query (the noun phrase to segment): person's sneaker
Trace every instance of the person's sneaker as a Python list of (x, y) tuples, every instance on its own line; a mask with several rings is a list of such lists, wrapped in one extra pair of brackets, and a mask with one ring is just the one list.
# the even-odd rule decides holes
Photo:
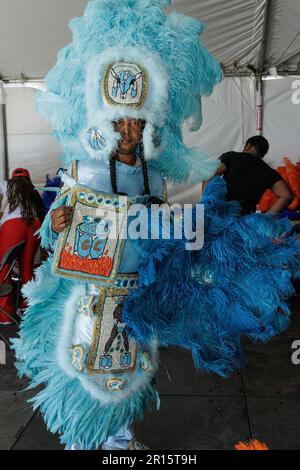
[(84, 450), (80, 444), (76, 442), (74, 443), (69, 447), (67, 446), (66, 445), (65, 450), (72, 451), (79, 451)]
[(129, 442), (128, 446), (128, 450), (134, 450), (138, 451), (139, 450), (150, 450), (150, 448), (145, 446), (145, 445), (134, 438)]
[(141, 450), (150, 450), (150, 449), (133, 437), (130, 441), (122, 440), (124, 441), (112, 442), (108, 441), (102, 445), (101, 449), (103, 450), (110, 451), (132, 450), (136, 451)]

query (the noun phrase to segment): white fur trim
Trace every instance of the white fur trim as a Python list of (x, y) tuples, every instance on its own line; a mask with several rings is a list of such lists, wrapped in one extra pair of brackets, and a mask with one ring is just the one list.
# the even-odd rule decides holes
[[(89, 392), (91, 396), (105, 404), (117, 403), (128, 398), (136, 391), (148, 385), (157, 371), (158, 365), (158, 344), (155, 340), (145, 348), (151, 357), (152, 368), (147, 372), (142, 371), (137, 365), (136, 371), (119, 374), (108, 374), (88, 375), (83, 372), (79, 372), (74, 369), (70, 361), (70, 346), (75, 345), (82, 344), (83, 347), (88, 349), (91, 345), (93, 332), (94, 318), (86, 317), (77, 313), (77, 306), (80, 297), (87, 295), (87, 287), (92, 285), (78, 285), (73, 288), (69, 299), (65, 305), (62, 331), (58, 343), (56, 351), (56, 357), (59, 365), (70, 378), (78, 378), (85, 390)], [(106, 380), (114, 376), (126, 379), (128, 381), (123, 391), (113, 392), (106, 391), (105, 384)], [(143, 349), (138, 345), (139, 349), (137, 361), (139, 361), (143, 353)]]
[(76, 312), (76, 308), (78, 301), (79, 297), (85, 295), (85, 286), (81, 285), (73, 287), (70, 297), (66, 303), (64, 307), (64, 316), (62, 329), (60, 337), (57, 346), (56, 353), (56, 357), (59, 365), (65, 372), (69, 377), (74, 378), (79, 376), (78, 372), (71, 366), (69, 358), (70, 354), (70, 347), (73, 343), (73, 337), (74, 323)]
[[(168, 100), (169, 99), (168, 88), (169, 81), (165, 66), (159, 57), (146, 49), (133, 47), (121, 48), (110, 48), (92, 59), (88, 67), (86, 85), (86, 94), (88, 114), (88, 122), (90, 122), (98, 111), (106, 114), (109, 109), (115, 109), (115, 117), (120, 113), (122, 118), (125, 113), (130, 113), (130, 116), (143, 118), (161, 128), (165, 121), (169, 107)], [(105, 71), (107, 65), (123, 61), (131, 62), (139, 64), (147, 71), (148, 77), (148, 94), (144, 106), (140, 109), (120, 106), (110, 105), (103, 99), (102, 90), (102, 81)]]
[[(121, 138), (120, 134), (114, 131), (112, 124), (113, 119), (110, 120), (105, 116), (98, 113), (94, 120), (92, 124), (81, 133), (80, 138), (82, 144), (85, 149), (92, 158), (97, 159), (105, 158), (109, 158), (112, 153), (117, 149), (119, 139)], [(88, 138), (88, 131), (93, 128), (97, 129), (98, 131), (104, 139), (105, 142), (102, 150), (95, 150), (89, 145)]]
[(153, 138), (155, 131), (155, 129), (148, 121), (145, 127), (143, 136), (144, 152), (145, 158), (146, 160), (157, 159), (162, 152), (162, 145), (159, 145), (157, 148), (154, 144)]
[[(87, 123), (87, 128), (81, 135), (81, 141), (85, 148), (92, 158), (108, 158), (114, 150), (116, 150), (119, 138), (119, 134), (115, 132), (112, 126), (112, 122), (127, 117), (145, 120), (153, 129), (155, 125), (159, 128), (164, 127), (167, 114), (169, 110), (169, 79), (165, 66), (159, 57), (148, 50), (143, 48), (121, 48), (109, 48), (101, 54), (92, 59), (88, 67), (86, 83)], [(130, 62), (138, 64), (147, 71), (148, 83), (148, 90), (147, 95), (142, 107), (138, 108), (127, 106), (112, 105), (105, 100), (103, 96), (103, 79), (107, 65), (120, 62), (122, 61)], [(87, 138), (87, 131), (92, 128), (96, 128), (105, 140), (105, 145), (103, 149), (96, 151), (90, 147)], [(149, 134), (146, 130), (145, 146), (147, 150), (145, 152), (147, 159), (157, 158), (161, 151), (161, 148), (155, 148), (152, 141), (152, 132), (150, 138), (150, 126), (149, 129)]]
[[(96, 399), (101, 401), (106, 404), (118, 403), (125, 399), (130, 398), (131, 395), (140, 389), (149, 385), (158, 368), (158, 347), (156, 342), (154, 342), (147, 348), (151, 356), (152, 369), (147, 373), (141, 373), (138, 369), (134, 372), (128, 372), (121, 375), (120, 374), (114, 376), (119, 377), (124, 378), (128, 381), (124, 390), (116, 392), (105, 392), (105, 383), (108, 378), (114, 377), (113, 373), (112, 375), (92, 376), (82, 375), (79, 377), (84, 388)], [(141, 352), (140, 350), (139, 355), (140, 357)]]

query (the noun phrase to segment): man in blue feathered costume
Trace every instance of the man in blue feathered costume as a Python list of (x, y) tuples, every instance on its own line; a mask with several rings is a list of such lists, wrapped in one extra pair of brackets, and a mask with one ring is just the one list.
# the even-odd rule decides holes
[[(98, 235), (111, 230), (109, 214), (122, 214), (122, 204), (141, 203), (148, 205), (164, 198), (163, 178), (173, 182), (198, 182), (209, 179), (218, 169), (218, 161), (196, 149), (187, 148), (183, 143), (182, 124), (188, 120), (191, 131), (199, 130), (202, 121), (201, 97), (210, 94), (221, 78), (221, 67), (198, 40), (204, 26), (196, 20), (177, 13), (166, 15), (163, 10), (169, 0), (95, 0), (90, 2), (83, 17), (72, 20), (73, 42), (59, 53), (57, 65), (47, 75), (47, 92), (38, 95), (38, 110), (52, 125), (56, 136), (63, 148), (63, 162), (70, 167), (64, 179), (65, 184), (46, 219), (41, 230), (42, 245), (49, 251), (49, 259), (38, 269), (35, 281), (27, 285), (24, 291), (28, 299), (29, 307), (22, 321), (19, 338), (14, 341), (20, 375), (31, 377), (31, 388), (43, 384), (44, 388), (32, 400), (34, 407), (40, 409), (51, 432), (60, 434), (61, 442), (69, 449), (142, 449), (132, 434), (132, 422), (143, 415), (143, 408), (160, 401), (153, 384), (158, 364), (158, 344), (176, 344), (191, 350), (197, 367), (224, 375), (239, 364), (239, 339), (242, 333), (256, 339), (266, 340), (284, 326), (289, 312), (284, 298), (292, 292), (290, 280), (296, 261), (297, 250), (293, 241), (288, 242), (281, 238), (283, 229), (271, 219), (261, 216), (240, 217), (238, 204), (226, 202), (226, 184), (217, 178), (208, 187), (204, 200), (206, 207), (206, 230), (204, 250), (192, 252), (185, 251), (185, 240), (147, 241), (106, 242)], [(98, 207), (105, 207), (103, 218), (97, 216)]]

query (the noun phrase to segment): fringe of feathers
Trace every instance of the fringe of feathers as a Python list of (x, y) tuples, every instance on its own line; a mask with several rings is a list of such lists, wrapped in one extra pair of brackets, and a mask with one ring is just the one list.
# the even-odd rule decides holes
[(221, 178), (215, 177), (208, 187), (202, 202), (205, 206), (205, 242), (202, 250), (191, 252), (185, 250), (185, 240), (181, 241), (176, 240), (144, 243), (139, 246), (142, 261), (139, 273), (139, 289), (130, 295), (125, 304), (124, 317), (138, 341), (147, 341), (154, 336), (163, 346), (176, 345), (191, 350), (196, 368), (226, 376), (237, 367), (243, 365), (244, 361), (240, 345), (241, 336), (246, 336), (252, 340), (265, 342), (285, 329), (289, 323), (290, 310), (286, 299), (295, 292), (291, 279), (299, 269), (300, 244), (293, 236), (284, 236), (290, 227), (288, 220), (278, 221), (271, 217), (258, 214), (241, 217), (239, 203), (226, 201), (226, 184)]
[(128, 426), (136, 419), (143, 419), (144, 408), (150, 408), (154, 405), (159, 406), (159, 399), (157, 393), (151, 384), (142, 387), (128, 398), (117, 404), (104, 404), (92, 397), (82, 386), (79, 379), (69, 377), (57, 364), (56, 350), (59, 332), (61, 331), (64, 312), (63, 307), (75, 285), (74, 281), (69, 281), (57, 278), (51, 274), (51, 257), (36, 272), (37, 279), (27, 284), (24, 289), (24, 295), (28, 298), (29, 307), (20, 325), (19, 337), (12, 340), (12, 347), (16, 353), (17, 361), (16, 366), (20, 377), (25, 375), (31, 379), (30, 390), (43, 384), (43, 390), (30, 400), (34, 409), (40, 409), (49, 430), (53, 433), (59, 433), (61, 442), (69, 446), (75, 442), (80, 442), (85, 450), (96, 449), (112, 435), (116, 434), (122, 426)]

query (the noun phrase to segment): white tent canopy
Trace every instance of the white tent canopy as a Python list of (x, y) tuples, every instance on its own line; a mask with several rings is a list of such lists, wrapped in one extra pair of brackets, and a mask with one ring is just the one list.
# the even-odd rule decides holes
[[(204, 42), (224, 66), (225, 72), (234, 74), (248, 72), (247, 65), (251, 64), (261, 71), (277, 64), (281, 70), (297, 71), (300, 58), (300, 33), (300, 0), (174, 0), (172, 8), (202, 20), (207, 26), (204, 36)], [(42, 79), (55, 62), (57, 51), (71, 41), (71, 34), (67, 26), (70, 20), (75, 16), (81, 16), (86, 4), (86, 0), (0, 0), (0, 76), (4, 79), (17, 79), (23, 77), (30, 79)]]
[[(257, 106), (256, 78), (264, 74), (264, 134), (270, 141), (271, 147), (267, 162), (275, 167), (281, 164), (283, 156), (289, 156), (294, 162), (300, 158), (300, 147), (298, 138), (300, 117), (300, 32), (300, 0), (174, 0), (172, 8), (202, 20), (207, 26), (203, 41), (223, 65), (226, 77), (210, 98), (204, 100), (204, 124), (199, 132), (192, 134), (186, 133), (186, 142), (192, 146), (198, 146), (218, 156), (228, 150), (241, 150), (246, 139), (257, 132), (256, 120)], [(0, 131), (0, 158), (8, 164), (9, 171), (18, 166), (25, 166), (30, 169), (35, 182), (42, 182), (48, 172), (53, 176), (60, 165), (61, 150), (51, 136), (51, 130), (35, 112), (35, 87), (43, 87), (43, 78), (56, 61), (57, 51), (72, 40), (68, 24), (74, 16), (82, 16), (87, 0), (0, 0), (0, 77), (4, 82), (2, 102), (6, 117), (5, 133), (7, 138)], [(182, 187), (172, 191), (180, 201), (193, 202), (199, 200), (199, 187), (192, 189)], [(268, 80), (268, 68), (278, 66), (279, 75), (290, 75), (276, 80)], [(4, 165), (0, 166), (0, 179), (5, 176)], [(259, 72), (256, 76), (249, 70), (249, 66)]]

